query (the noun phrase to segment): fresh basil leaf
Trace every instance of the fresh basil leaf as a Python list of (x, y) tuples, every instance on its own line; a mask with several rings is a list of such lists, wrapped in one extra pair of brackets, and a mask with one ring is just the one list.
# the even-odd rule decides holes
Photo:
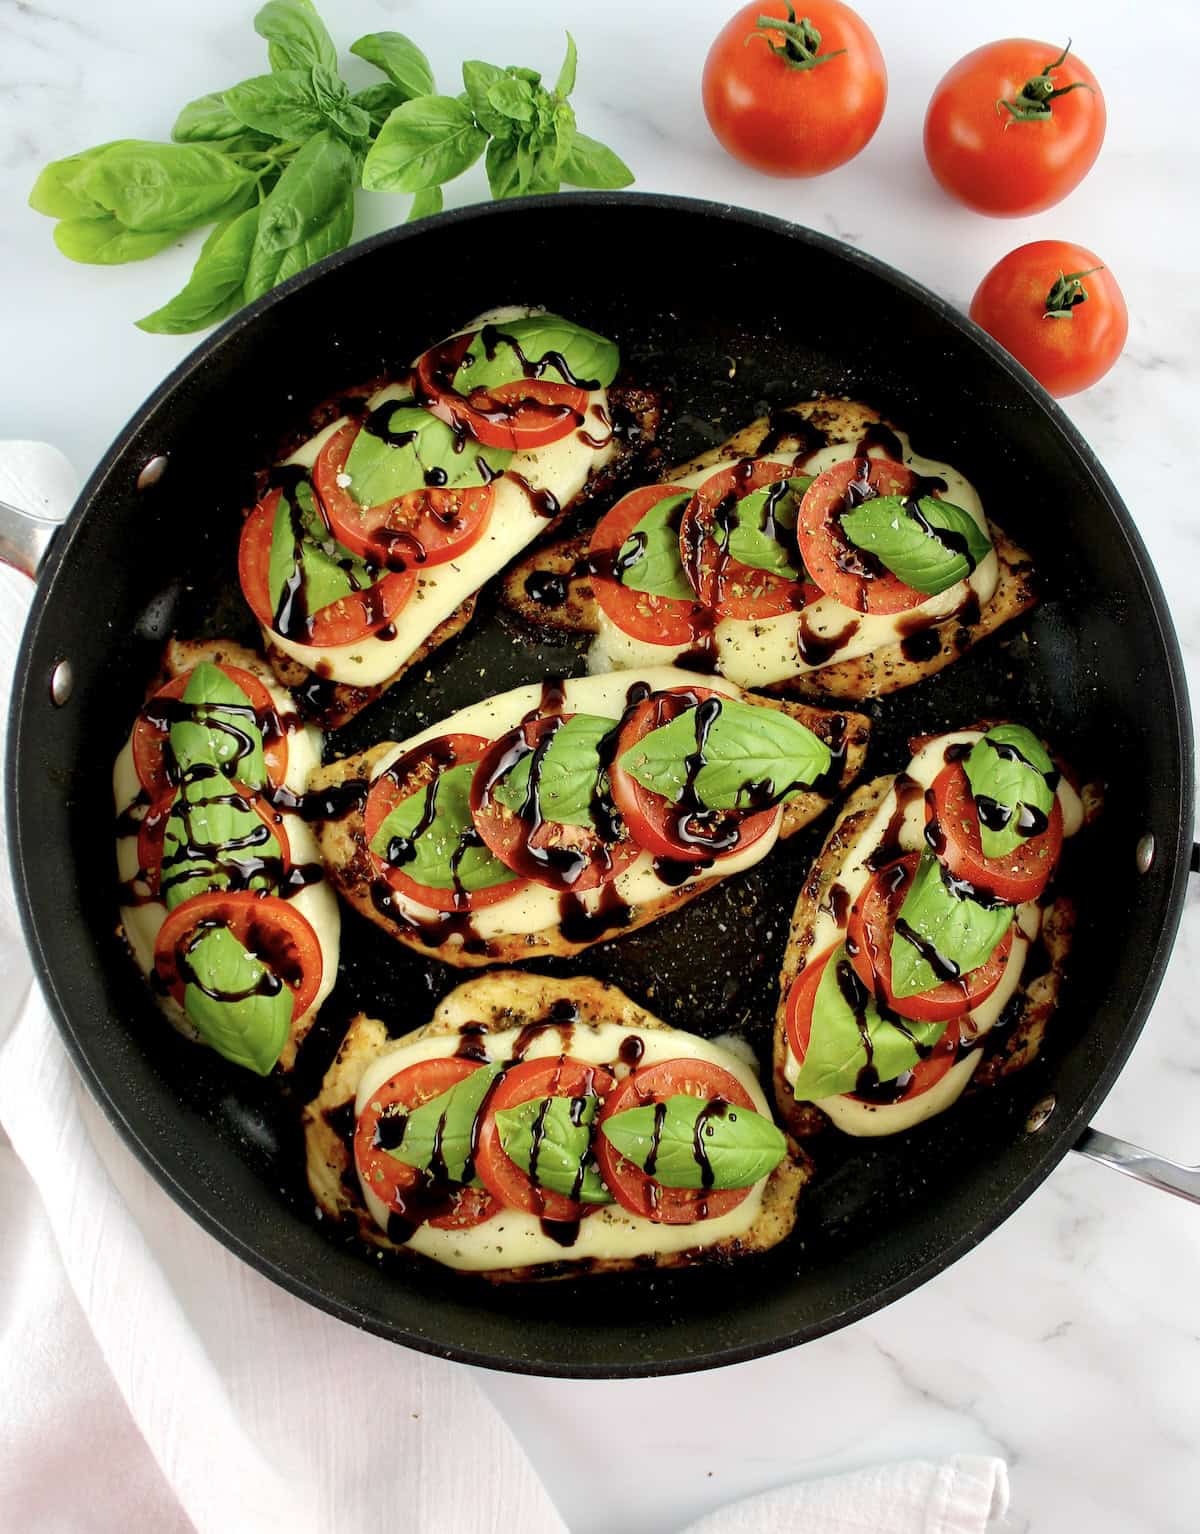
[(255, 176), (225, 154), (203, 145), (130, 141), (113, 145), (85, 164), (72, 188), (95, 203), (132, 232), (178, 232), (239, 212), (255, 198)]
[(408, 98), (400, 88), (387, 81), (383, 81), (372, 85), (354, 93), (351, 99), (355, 105), (365, 112), (370, 121), (373, 130), (379, 130), (395, 108)]
[(622, 546), (618, 556), (619, 580), (626, 588), (653, 595), (692, 602), (696, 595), (683, 569), (679, 547), (679, 509), (691, 499), (690, 491), (663, 498), (641, 517)]
[(561, 165), (561, 179), (571, 185), (592, 189), (619, 189), (632, 184), (635, 175), (613, 150), (584, 134), (577, 132)]
[(168, 734), (170, 749), (180, 776), (186, 777), (198, 768), (217, 768), (221, 776), (215, 780), (223, 792), (226, 778), (235, 778), (250, 788), (260, 788), (267, 782), (261, 732), (252, 703), (239, 685), (218, 666), (203, 660), (192, 670), (181, 701), (191, 709), (190, 716), (171, 722)]
[(337, 50), (311, 0), (269, 0), (256, 15), (254, 22), (255, 31), (268, 42), (268, 55), (272, 70), (277, 72), (321, 66), (334, 71), (337, 67)]
[[(585, 386), (605, 387), (615, 379), (621, 357), (617, 345), (609, 339), (553, 314), (537, 314), (487, 327), (492, 353), (489, 357), (482, 331), (474, 337), (454, 377), (453, 387), (463, 394), (474, 388), (491, 388), (533, 375), (552, 381), (579, 382)], [(557, 359), (564, 360), (569, 377), (564, 376)]]
[(217, 323), (240, 305), (242, 288), (257, 230), (259, 212), (257, 205), (235, 219), (217, 226), (205, 242), (188, 282), (182, 290), (164, 306), (136, 322), (141, 329), (152, 333), (183, 334)]
[(312, 90), (320, 111), (326, 122), (352, 143), (370, 137), (371, 123), (369, 115), (352, 100), (348, 87), (336, 72), (315, 66), (311, 72)]
[(1022, 725), (1004, 724), (992, 727), (973, 747), (963, 764), (980, 816), (981, 850), (986, 858), (1006, 857), (1029, 838), (1042, 833), (1047, 827), (1059, 775), (1050, 756), (1035, 735)]
[(740, 498), (734, 505), (727, 549), (732, 558), (745, 565), (797, 580), (803, 579), (805, 574), (803, 563), (794, 545), (794, 538), (780, 539), (778, 529), (793, 535), (801, 499), (812, 481), (812, 476), (800, 475), (786, 480), (780, 480)]
[(307, 139), (326, 126), (325, 115), (317, 95), (310, 70), (293, 69), (251, 78), (228, 90), (223, 97), (227, 107), (240, 123), (278, 140)]
[(411, 39), (397, 32), (386, 31), (364, 35), (351, 45), (350, 52), (381, 70), (400, 93), (399, 101), (405, 101), (435, 94), (434, 76), (428, 58)]
[(441, 187), (436, 186), (423, 189), (414, 194), (406, 222), (412, 222), (442, 211), (444, 199)]
[[(509, 137), (512, 133), (513, 123), (490, 105), (489, 92), (492, 87), (505, 78), (505, 72), (497, 67), (482, 61), (473, 60), (464, 62), (462, 69), (463, 80), (471, 111), (479, 125), (486, 133), (503, 138)], [(489, 145), (489, 155), (493, 146)]]
[(548, 156), (548, 162), (555, 176), (561, 180), (563, 168), (576, 141), (577, 133), (575, 114), (569, 103), (564, 100), (555, 102), (550, 120), (542, 129), (546, 142), (545, 151)]
[(500, 115), (520, 124), (531, 123), (535, 116), (535, 110), (533, 88), (528, 83), (516, 79), (509, 75), (503, 75), (488, 88), (487, 95), (488, 104)]
[(753, 1110), (679, 1093), (656, 1105), (648, 1105), (612, 1115), (600, 1128), (617, 1152), (669, 1188), (718, 1190), (750, 1187), (770, 1173), (786, 1155), (786, 1143), (781, 1131), (767, 1118)]
[[(601, 741), (617, 727), (615, 720), (577, 713), (557, 729), (543, 757), (538, 796), (543, 819), (554, 823), (588, 826), (593, 824), (592, 806), (602, 771), (598, 751)], [(519, 814), (527, 798), (533, 755), (532, 751), (519, 760), (492, 794), (498, 802)]]
[[(472, 893), (514, 881), (518, 877), (494, 856), (481, 840), (474, 826), (469, 799), (476, 763), (464, 763), (442, 770), (429, 786), (398, 802), (383, 821), (370, 845), (372, 851), (418, 883), (439, 890), (462, 889)], [(434, 818), (425, 825), (431, 792), (434, 800)], [(425, 828), (414, 840), (412, 833), (419, 825)]]
[(516, 78), (526, 81), (531, 85), (538, 86), (541, 82), (542, 77), (539, 71), (520, 66), (509, 66), (504, 72)]
[(136, 232), (127, 230), (117, 219), (109, 215), (103, 217), (62, 219), (53, 229), (53, 238), (61, 252), (74, 261), (89, 264), (119, 264), (146, 259), (176, 241), (178, 237), (174, 231)]
[(841, 517), (841, 525), (852, 543), (879, 559), (897, 578), (926, 595), (936, 595), (967, 578), (992, 548), (987, 534), (968, 512), (942, 499), (924, 495), (918, 502), (919, 516), (914, 514), (912, 501), (896, 495), (873, 497)]
[[(308, 613), (312, 615), (353, 592), (369, 588), (378, 578), (378, 573), (334, 539), (325, 525), (316, 506), (310, 485), (306, 482), (298, 485), (291, 497), (285, 492), (281, 496), (276, 510), (269, 561), (268, 586), (273, 612), (278, 612), (285, 588), (294, 575), (298, 559), (302, 567), (302, 586)], [(295, 524), (292, 513), (293, 504), (296, 512)]]
[(475, 1122), (492, 1082), (504, 1067), (498, 1063), (490, 1066), (482, 1065), (447, 1091), (407, 1113), (399, 1143), (388, 1147), (389, 1153), (404, 1164), (432, 1172), (440, 1179), (462, 1184), (468, 1180), (473, 1147)]
[(565, 99), (574, 91), (576, 80), (577, 58), (576, 44), (569, 30), (567, 34), (567, 50), (555, 87), (556, 92)]
[[(222, 1056), (261, 1075), (268, 1075), (277, 1061), (288, 1038), (293, 1010), (293, 994), (286, 984), (273, 994), (256, 994), (256, 988), (269, 968), (248, 952), (226, 927), (214, 927), (204, 932), (189, 950), (188, 963), (199, 984), (187, 981), (184, 992), (184, 1010), (205, 1041)], [(224, 995), (239, 999), (223, 1000)]]
[(941, 863), (932, 852), (924, 852), (900, 911), (890, 951), (893, 995), (902, 998), (930, 991), (943, 982), (902, 928), (906, 928), (963, 976), (985, 964), (1012, 924), (1013, 908), (1006, 906), (987, 908), (972, 899), (955, 894), (947, 884)]
[(244, 124), (225, 104), (224, 92), (212, 92), (190, 102), (180, 112), (172, 129), (172, 140), (183, 143), (223, 141), (235, 138), (242, 133)]
[[(723, 698), (703, 743), (704, 762), (692, 785), (703, 806), (709, 810), (756, 809), (783, 802), (827, 773), (832, 761), (828, 746), (808, 728), (781, 711)], [(618, 764), (644, 787), (676, 804), (683, 795), (688, 782), (688, 760), (697, 750), (697, 708), (689, 708), (666, 725), (654, 730), (622, 754)]]
[(345, 464), (349, 492), (361, 506), (377, 506), (433, 483), (449, 489), (483, 485), (508, 466), (513, 451), (472, 443), (460, 451), (453, 429), (423, 408), (400, 400), (387, 418), (388, 431), (396, 435), (412, 434), (411, 440), (397, 446), (368, 431), (359, 431)]
[(515, 143), (493, 136), (487, 147), (485, 166), (492, 197), (497, 201), (520, 195), (518, 162)]
[(28, 199), (30, 208), (46, 216), (64, 219), (94, 219), (106, 217), (106, 210), (95, 198), (84, 193), (81, 186), (90, 167), (109, 150), (138, 144), (135, 140), (111, 141), (50, 163), (40, 172)]
[(583, 1203), (600, 1204), (614, 1201), (590, 1155), (592, 1130), (600, 1099), (593, 1095), (574, 1098), (558, 1096), (529, 1100), (514, 1107), (498, 1110), (495, 1117), (502, 1150), (538, 1185)]
[(455, 98), (430, 95), (397, 106), (383, 126), (364, 163), (362, 183), (367, 190), (412, 192), (456, 178), (480, 157), (487, 141), (487, 134), (477, 126), (470, 110)]
[[(812, 1101), (856, 1091), (861, 1073), (870, 1065), (878, 1082), (893, 1081), (914, 1068), (924, 1051), (933, 1046), (945, 1032), (946, 1022), (925, 1022), (881, 1016), (874, 997), (856, 974), (843, 945), (828, 960), (815, 995), (808, 1048), (792, 1090), (797, 1101)], [(869, 1053), (863, 1037), (864, 1029), (871, 1044)]]
[(161, 894), (168, 911), (201, 892), (234, 888), (273, 893), (278, 890), (277, 874), (281, 852), (279, 841), (256, 812), (250, 800), (234, 792), (226, 778), (187, 779), (177, 794), (166, 825), (163, 844)]
[(347, 245), (352, 233), (354, 212), (353, 193), (358, 168), (353, 153), (341, 139), (325, 129), (309, 140), (289, 163), (261, 208), (258, 228), (245, 279), (245, 300), (251, 301), (320, 258)]

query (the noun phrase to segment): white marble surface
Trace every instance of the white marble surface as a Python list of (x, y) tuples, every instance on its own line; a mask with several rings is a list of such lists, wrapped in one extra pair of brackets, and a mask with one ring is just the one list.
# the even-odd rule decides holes
[[(1061, 235), (1094, 247), (1120, 278), (1132, 313), (1128, 351), (1106, 382), (1067, 406), (1124, 493), (1157, 562), (1178, 623), (1191, 678), (1200, 680), (1200, 532), (1190, 487), (1200, 386), (1200, 308), (1193, 277), (1200, 226), (1200, 123), (1192, 112), (1200, 14), (1189, 0), (1157, 0), (1136, 14), (1112, 0), (1080, 5), (1013, 0), (1002, 16), (980, 0), (863, 0), (891, 68), (891, 100), (879, 135), (858, 162), (816, 183), (770, 182), (728, 161), (708, 135), (697, 93), (702, 56), (733, 0), (526, 1), (451, 9), (435, 0), (324, 0), (323, 11), (343, 46), (364, 30), (407, 30), (429, 51), (445, 89), (467, 55), (557, 69), (565, 25), (575, 33), (582, 57), (576, 103), (582, 126), (623, 153), (643, 189), (702, 194), (799, 219), (881, 256), (962, 304), (991, 262), (1026, 239)], [(978, 1251), (889, 1311), (805, 1349), (703, 1378), (586, 1385), (479, 1376), (521, 1435), (576, 1534), (621, 1527), (629, 1534), (668, 1529), (733, 1496), (825, 1471), (904, 1456), (979, 1451), (1001, 1453), (1012, 1467), (1013, 1509), (1005, 1529), (1033, 1534), (1183, 1534), (1198, 1527), (1194, 1489), (1200, 1472), (1200, 1327), (1193, 1302), (1200, 1273), (1200, 1211), (1073, 1159)], [(194, 253), (189, 245), (141, 266), (104, 270), (70, 265), (52, 248), (49, 224), (24, 207), (29, 186), (44, 160), (117, 136), (165, 137), (178, 104), (262, 68), (251, 0), (210, 0), (196, 8), (136, 0), (0, 0), (0, 268), (3, 272), (0, 435), (53, 439), (85, 471), (189, 342), (141, 335), (129, 322), (177, 289)], [(930, 88), (953, 58), (1002, 31), (1057, 39), (1070, 33), (1108, 92), (1109, 139), (1091, 179), (1061, 207), (1026, 221), (987, 221), (948, 204), (927, 175), (920, 149), (920, 123)], [(1166, 983), (1142, 1041), (1099, 1117), (1100, 1126), (1186, 1160), (1199, 1160), (1200, 1010), (1191, 976), (1200, 957), (1200, 916), (1193, 899)], [(405, 200), (362, 195), (360, 234), (402, 218)], [(481, 170), (450, 188), (451, 205), (483, 195)]]

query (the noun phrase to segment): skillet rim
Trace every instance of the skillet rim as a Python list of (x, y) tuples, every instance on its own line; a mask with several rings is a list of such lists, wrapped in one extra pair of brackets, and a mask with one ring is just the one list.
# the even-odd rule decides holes
[[(323, 259), (237, 313), (185, 357), (125, 424), (87, 481), (39, 573), (15, 669), (5, 770), (5, 801), (11, 873), (23, 932), (37, 978), (66, 1049), (90, 1093), (134, 1155), (181, 1208), (222, 1245), (280, 1287), (336, 1318), (423, 1353), (500, 1371), (556, 1378), (607, 1379), (658, 1377), (722, 1367), (796, 1347), (883, 1309), (957, 1261), (1005, 1221), (1058, 1166), (1107, 1095), (1141, 1034), (1171, 955), (1186, 893), (1193, 836), (1194, 773), (1191, 713), (1181, 650), (1157, 573), (1130, 513), (1091, 447), (1062, 409), (1007, 351), (945, 299), (878, 258), (801, 224), (727, 203), (661, 194), (571, 192), (463, 207), (381, 232)], [(576, 1363), (506, 1355), (414, 1334), (388, 1317), (334, 1296), (252, 1245), (208, 1210), (141, 1135), (95, 1065), (53, 974), (38, 932), (31, 891), (39, 847), (30, 827), (28, 838), (18, 807), (18, 780), (26, 732), (33, 733), (38, 679), (32, 667), (56, 578), (87, 516), (143, 425), (233, 338), (291, 295), (369, 253), (419, 237), (425, 229), (517, 217), (528, 209), (617, 208), (628, 205), (729, 222), (801, 242), (900, 291), (961, 335), (1014, 382), (1063, 440), (1109, 513), (1150, 600), (1141, 618), (1151, 624), (1167, 660), (1165, 682), (1171, 696), (1176, 774), (1180, 785), (1177, 822), (1164, 826), (1155, 874), (1170, 881), (1165, 914), (1141, 987), (1128, 1010), (1117, 1048), (1108, 1056), (1076, 1113), (1040, 1131), (1036, 1162), (1005, 1198), (991, 1201), (957, 1238), (871, 1296), (765, 1341), (747, 1343), (653, 1363)]]

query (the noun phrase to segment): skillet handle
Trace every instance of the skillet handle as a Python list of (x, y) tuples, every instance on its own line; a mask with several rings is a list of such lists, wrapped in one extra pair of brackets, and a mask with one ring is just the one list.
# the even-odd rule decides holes
[(1076, 1152), (1103, 1165), (1110, 1167), (1141, 1182), (1200, 1205), (1200, 1167), (1189, 1167), (1160, 1157), (1138, 1146), (1089, 1127), (1084, 1132), (1073, 1148)]
[(61, 524), (55, 519), (21, 510), (7, 502), (0, 501), (0, 560), (34, 579), (56, 531)]

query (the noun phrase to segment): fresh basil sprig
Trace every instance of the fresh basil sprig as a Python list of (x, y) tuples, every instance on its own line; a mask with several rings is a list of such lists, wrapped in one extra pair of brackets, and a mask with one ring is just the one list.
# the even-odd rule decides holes
[(948, 977), (938, 974), (921, 950), (923, 946), (963, 976), (985, 964), (1012, 924), (1013, 908), (1003, 905), (988, 907), (951, 889), (937, 856), (928, 851), (922, 855), (916, 873), (899, 912), (891, 948), (892, 990), (897, 999), (933, 990)]
[[(828, 772), (832, 760), (828, 746), (808, 728), (781, 711), (723, 698), (702, 744), (704, 761), (692, 785), (703, 806), (710, 810), (756, 809), (783, 802)], [(689, 777), (689, 760), (697, 751), (697, 710), (690, 707), (666, 725), (653, 730), (623, 753), (618, 764), (644, 787), (676, 803), (683, 796)]]
[(678, 520), (679, 508), (692, 497), (686, 491), (657, 502), (637, 523), (621, 548), (618, 557), (619, 581), (628, 588), (648, 594), (684, 601), (695, 601), (695, 593), (684, 571), (680, 555)]
[[(882, 1016), (869, 989), (859, 980), (842, 945), (828, 959), (815, 995), (808, 1048), (792, 1089), (797, 1101), (811, 1101), (855, 1091), (863, 1068), (870, 1064), (880, 1082), (893, 1081), (916, 1065), (920, 1057), (917, 1046), (927, 1048), (939, 1041), (947, 1023), (895, 1019)], [(863, 1037), (864, 1028), (871, 1045), (869, 1051)]]
[(170, 143), (118, 140), (53, 162), (39, 176), (29, 198), (32, 208), (57, 220), (54, 241), (69, 259), (97, 265), (143, 260), (178, 241), (180, 234), (217, 223), (182, 293), (137, 323), (148, 332), (181, 333), (209, 326), (313, 262), (349, 243), (353, 232), (353, 189), (414, 191), (410, 220), (441, 210), (441, 184), (470, 167), (486, 151), (487, 175), (495, 198), (557, 190), (561, 184), (615, 188), (630, 184), (632, 173), (613, 152), (578, 132), (569, 100), (575, 78), (575, 44), (568, 34), (567, 57), (554, 90), (545, 89), (536, 71), (467, 62), (462, 97), (437, 96), (428, 58), (410, 39), (396, 32), (369, 33), (349, 50), (381, 71), (385, 78), (352, 93), (338, 71), (338, 50), (310, 0), (269, 0), (256, 15), (254, 26), (267, 43), (270, 72), (204, 95), (182, 107)]
[(781, 1162), (787, 1150), (783, 1135), (770, 1120), (753, 1110), (679, 1093), (658, 1104), (630, 1109), (607, 1118), (600, 1130), (619, 1154), (650, 1174), (664, 1186), (683, 1189), (733, 1189), (749, 1187), (767, 1175)]
[(388, 1145), (389, 1153), (405, 1164), (429, 1171), (448, 1182), (461, 1183), (468, 1180), (475, 1137), (474, 1126), (483, 1102), (494, 1079), (504, 1068), (501, 1063), (479, 1067), (445, 1092), (407, 1113), (398, 1145)]
[[(601, 741), (616, 728), (615, 720), (577, 713), (557, 729), (542, 758), (537, 792), (543, 818), (556, 823), (589, 826), (593, 824), (593, 806), (602, 772), (598, 749)], [(492, 793), (498, 802), (519, 813), (527, 799), (534, 752), (522, 757)]]
[(584, 1203), (600, 1204), (614, 1201), (591, 1157), (592, 1128), (600, 1101), (595, 1095), (574, 1098), (559, 1096), (535, 1099), (496, 1112), (496, 1122), (502, 1149), (536, 1184)]
[(187, 963), (199, 984), (186, 980), (184, 994), (185, 1012), (202, 1036), (220, 1055), (265, 1077), (274, 1066), (288, 1037), (293, 1010), (293, 993), (286, 984), (269, 994), (259, 994), (257, 989), (269, 967), (252, 955), (226, 927), (218, 926), (204, 931), (189, 949)]
[(468, 797), (476, 764), (464, 763), (443, 770), (434, 782), (434, 817), (423, 833), (414, 839), (411, 833), (425, 820), (430, 786), (398, 802), (382, 823), (370, 845), (372, 851), (422, 885), (441, 890), (461, 888), (471, 893), (513, 881), (518, 877), (495, 857), (476, 835)]
[(1031, 837), (1045, 830), (1052, 807), (1059, 774), (1045, 748), (1033, 733), (1019, 724), (1000, 724), (989, 729), (968, 755), (963, 765), (979, 812), (982, 853), (989, 858), (1006, 856)]
[(805, 578), (805, 570), (797, 550), (781, 541), (771, 530), (771, 523), (786, 533), (794, 532), (800, 503), (812, 480), (812, 476), (801, 475), (760, 488), (739, 499), (733, 509), (727, 549), (733, 559), (745, 565), (797, 580)]
[(915, 514), (911, 500), (894, 495), (873, 497), (841, 517), (841, 525), (854, 546), (876, 556), (899, 580), (926, 595), (937, 595), (968, 577), (992, 549), (989, 537), (970, 514), (954, 504), (932, 496), (920, 497)]
[(513, 456), (512, 450), (470, 443), (470, 451), (463, 451), (451, 427), (425, 409), (399, 401), (385, 422), (389, 435), (412, 438), (398, 445), (365, 429), (356, 436), (345, 466), (350, 495), (363, 506), (379, 505), (434, 483), (447, 489), (480, 486), (507, 467)]

